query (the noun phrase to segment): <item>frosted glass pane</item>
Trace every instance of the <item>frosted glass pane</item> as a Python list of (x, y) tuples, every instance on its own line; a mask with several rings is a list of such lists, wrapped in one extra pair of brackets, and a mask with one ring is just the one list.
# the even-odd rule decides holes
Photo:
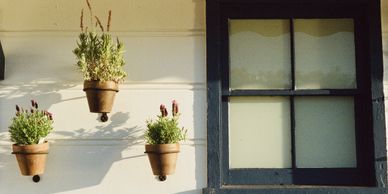
[(301, 89), (315, 89), (330, 88), (334, 89), (345, 88), (356, 88), (355, 52), (354, 35), (354, 25), (352, 19), (298, 19), (294, 21), (295, 37), (295, 54), (296, 88)]
[(230, 168), (291, 168), (291, 146), (290, 123), (290, 106), (288, 97), (231, 97), (229, 103), (229, 162)]
[(356, 156), (355, 135), (354, 112), (353, 97), (295, 97), (295, 114), (296, 166), (299, 168), (322, 168), (329, 167), (333, 168), (338, 167), (356, 167)]
[(269, 19), (265, 20), (230, 20), (229, 25), (230, 79), (230, 89), (281, 89), (290, 88), (291, 84), (291, 68), (289, 20), (280, 20)]

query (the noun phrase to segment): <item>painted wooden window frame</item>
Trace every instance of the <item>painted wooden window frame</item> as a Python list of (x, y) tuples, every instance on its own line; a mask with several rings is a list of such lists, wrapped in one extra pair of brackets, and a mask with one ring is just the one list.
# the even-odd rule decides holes
[(3, 51), (1, 41), (0, 44), (0, 80), (4, 80), (5, 78), (5, 57)]
[[(343, 0), (339, 1), (331, 0), (235, 0), (207, 0), (206, 6), (207, 20), (207, 67), (208, 115), (208, 188), (204, 189), (204, 193), (256, 193), (260, 191), (264, 193), (279, 193), (283, 192), (292, 193), (304, 192), (313, 193), (335, 191), (346, 193), (362, 192), (380, 193), (387, 192), (386, 187), (387, 179), (386, 146), (383, 85), (382, 84), (383, 72), (380, 17), (380, 0)], [(259, 171), (244, 169), (236, 174), (225, 166), (228, 161), (227, 153), (229, 148), (226, 143), (228, 139), (224, 125), (227, 121), (227, 114), (225, 115), (228, 97), (235, 95), (258, 95), (258, 91), (235, 91), (229, 92), (228, 83), (229, 79), (228, 62), (228, 30), (227, 19), (256, 19), (275, 18), (286, 19), (291, 17), (300, 18), (353, 18), (356, 26), (362, 27), (355, 31), (356, 40), (361, 38), (361, 41), (356, 41), (357, 73), (357, 84), (360, 91), (350, 91), (362, 96), (355, 101), (366, 107), (366, 111), (356, 110), (355, 119), (359, 120), (356, 126), (357, 140), (357, 161), (365, 168), (362, 168), (367, 178), (365, 182), (342, 181), (352, 175), (352, 172), (336, 172), (338, 179), (329, 183), (324, 181), (320, 184), (316, 182), (310, 183), (306, 180), (300, 182), (310, 186), (280, 186), (284, 183), (288, 184), (292, 177), (287, 177), (290, 172), (286, 169), (277, 170)], [(339, 90), (317, 90), (315, 95), (343, 95)], [(317, 171), (305, 172), (300, 173), (311, 173), (315, 176), (326, 171), (317, 169)], [(328, 187), (312, 186), (313, 185), (332, 185)], [(278, 182), (274, 181), (279, 177), (285, 179)], [(364, 127), (370, 130), (359, 130)], [(291, 95), (307, 95), (303, 93)], [(363, 186), (357, 188), (352, 186)], [(251, 180), (253, 177), (258, 180)]]
[[(228, 142), (230, 138), (224, 138), (222, 144), (223, 144), (222, 155), (226, 157), (222, 162), (223, 183), (228, 184), (303, 184), (334, 185), (369, 185), (367, 182), (372, 173), (368, 171), (369, 161), (368, 153), (363, 151), (363, 149), (357, 149), (357, 158), (358, 168), (296, 168), (296, 161), (295, 134), (295, 115), (296, 109), (294, 103), (298, 97), (315, 96), (324, 96), (328, 97), (341, 96), (346, 96), (353, 97), (355, 101), (355, 117), (362, 118), (366, 116), (372, 111), (364, 107), (368, 107), (366, 97), (367, 93), (363, 92), (367, 90), (363, 81), (368, 79), (360, 73), (357, 76), (357, 88), (353, 89), (296, 89), (295, 66), (295, 57), (294, 30), (293, 19), (288, 18), (291, 30), (290, 35), (291, 43), (290, 47), (291, 55), (291, 88), (273, 90), (269, 89), (251, 90), (231, 90), (229, 86), (229, 77), (230, 73), (229, 62), (229, 48), (228, 39), (229, 35), (228, 30), (228, 19), (240, 19), (245, 18), (248, 14), (248, 19), (260, 17), (270, 17), (271, 19), (280, 15), (275, 13), (277, 8), (273, 9), (270, 13), (264, 15), (260, 12), (252, 11), (251, 14), (248, 8), (243, 13), (234, 14), (233, 9), (225, 8), (221, 20), (221, 47), (224, 49), (221, 51), (222, 81), (221, 85), (222, 95), (221, 109), (223, 110), (221, 114), (223, 135), (228, 136), (229, 101), (229, 97), (267, 96), (286, 97), (290, 97), (291, 133), (292, 161), (292, 168), (260, 169), (229, 169), (228, 159), (229, 155), (228, 150), (229, 146)], [(356, 119), (356, 143), (357, 147), (368, 147), (372, 141), (370, 131), (361, 130), (362, 126), (366, 126), (370, 125), (366, 120), (360, 119)], [(364, 37), (362, 32), (356, 33), (356, 66), (357, 72), (366, 72), (363, 58), (361, 39)], [(344, 14), (316, 15), (320, 18), (327, 17), (350, 17), (359, 12), (355, 11), (354, 13)], [(317, 11), (309, 8), (310, 13), (304, 12), (291, 15), (296, 18), (308, 18), (308, 15)], [(362, 31), (363, 24), (360, 24), (358, 17), (354, 18), (356, 32)], [(283, 11), (281, 17), (287, 17), (289, 14)], [(244, 177), (252, 177), (248, 180), (244, 180)]]

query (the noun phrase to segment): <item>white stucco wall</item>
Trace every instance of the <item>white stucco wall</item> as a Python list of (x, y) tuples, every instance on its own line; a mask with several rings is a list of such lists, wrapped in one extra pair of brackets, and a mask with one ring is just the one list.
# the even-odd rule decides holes
[[(184, 194), (201, 193), (201, 189), (206, 186), (206, 80), (204, 16), (205, 8), (205, 0), (128, 0), (92, 0), (96, 15), (103, 17), (108, 9), (113, 10), (112, 32), (125, 43), (128, 78), (120, 87), (110, 119), (107, 123), (99, 123), (97, 114), (89, 113), (84, 92), (82, 90), (82, 77), (73, 64), (75, 59), (72, 53), (78, 33), (80, 9), (86, 6), (83, 0), (0, 0), (0, 37), (6, 57), (6, 79), (0, 82), (0, 193), (11, 194), (29, 193), (34, 194), (64, 193), (81, 194), (117, 193), (168, 194), (175, 193)], [(11, 144), (8, 133), (8, 126), (13, 115), (15, 104), (29, 106), (29, 99), (36, 99), (41, 106), (54, 113), (55, 130), (49, 137), (51, 147), (45, 174), (41, 176), (42, 180), (38, 183), (31, 182), (31, 177), (21, 177), (15, 158), (11, 154)], [(158, 112), (159, 103), (163, 103), (169, 106), (172, 99), (178, 100), (182, 112), (181, 124), (189, 129), (189, 139), (183, 143), (175, 175), (169, 176), (166, 182), (158, 182), (152, 174), (144, 149), (143, 133), (146, 119), (153, 118)], [(388, 66), (388, 18), (388, 1), (383, 0), (383, 24), (384, 66)], [(388, 75), (385, 71), (385, 81)]]
[[(175, 193), (185, 194), (200, 193), (202, 188), (206, 187), (206, 83), (204, 16), (204, 0), (128, 0), (91, 0), (96, 14), (106, 21), (107, 10), (113, 9), (111, 31), (123, 41), (126, 47), (126, 70), (129, 76), (125, 83), (120, 86), (109, 121), (105, 123), (99, 122), (97, 114), (89, 113), (85, 96), (82, 90), (82, 76), (75, 68), (75, 58), (71, 51), (75, 48), (79, 27), (80, 9), (87, 6), (83, 0), (18, 0), (0, 0), (0, 37), (6, 57), (6, 79), (0, 82), (0, 193), (8, 194), (39, 193), (77, 193), (81, 194), (116, 193), (168, 194)], [(20, 175), (16, 160), (11, 154), (11, 144), (7, 130), (16, 105), (29, 106), (29, 99), (36, 99), (42, 107), (54, 113), (54, 123), (55, 131), (49, 135), (50, 149), (46, 171), (39, 183), (32, 182), (31, 177), (24, 177)], [(181, 113), (181, 125), (188, 129), (189, 139), (182, 144), (175, 175), (169, 176), (165, 182), (158, 182), (152, 174), (147, 157), (144, 153), (143, 133), (145, 129), (145, 120), (155, 117), (159, 112), (159, 105), (163, 103), (170, 107), (170, 102), (174, 99), (179, 102)]]

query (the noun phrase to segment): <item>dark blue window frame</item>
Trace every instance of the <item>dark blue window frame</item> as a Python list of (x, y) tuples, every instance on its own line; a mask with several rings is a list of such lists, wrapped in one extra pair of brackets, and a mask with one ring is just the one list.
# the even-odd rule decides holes
[(0, 41), (0, 80), (4, 80), (5, 76), (5, 59), (1, 43)]
[[(207, 18), (207, 73), (208, 95), (208, 188), (204, 189), (205, 193), (256, 193), (261, 191), (265, 193), (297, 193), (303, 191), (309, 193), (329, 192), (353, 193), (357, 192), (368, 193), (382, 193), (386, 191), (385, 187), (387, 180), (385, 136), (385, 123), (382, 78), (383, 73), (381, 39), (380, 14), (380, 2), (376, 0), (369, 1), (365, 0), (345, 0), (339, 1), (329, 0), (323, 1), (311, 0), (207, 0), (206, 8)], [(262, 95), (258, 91), (236, 91), (228, 92), (228, 63), (228, 50), (227, 25), (228, 19), (285, 18), (335, 18), (342, 17), (355, 19), (356, 33), (357, 73), (357, 79), (361, 95), (356, 91), (315, 91), (317, 95), (335, 95), (354, 94), (361, 96), (356, 99), (359, 109), (356, 113), (356, 120), (361, 120), (356, 124), (357, 142), (357, 161), (362, 168), (357, 170), (341, 169), (333, 169), (293, 170), (285, 169), (277, 170), (273, 169), (261, 170), (244, 169), (236, 171), (229, 170), (227, 166), (228, 140), (225, 124), (227, 123), (227, 97), (235, 95)], [(277, 95), (291, 95), (286, 92)], [(309, 178), (315, 179), (311, 183)], [(306, 95), (302, 93), (293, 95)], [(314, 92), (308, 95), (315, 95)], [(356, 177), (353, 181), (351, 177)]]

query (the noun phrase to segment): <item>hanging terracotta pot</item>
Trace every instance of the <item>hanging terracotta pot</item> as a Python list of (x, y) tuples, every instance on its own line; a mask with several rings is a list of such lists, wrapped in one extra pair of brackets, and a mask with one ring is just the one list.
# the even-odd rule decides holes
[(97, 81), (84, 81), (84, 89), (83, 89), (86, 93), (87, 98), (90, 112), (99, 113), (107, 113), (111, 112), (115, 96), (118, 91), (118, 85), (116, 82), (112, 81), (107, 81), (103, 82)]
[(12, 149), (13, 147), (13, 151), (12, 154), (15, 154), (16, 158), (18, 162), (21, 174), (26, 176), (30, 176), (37, 175), (45, 173), (44, 172), (46, 161), (47, 156), (49, 148), (49, 144), (46, 140), (46, 142), (39, 144), (25, 145), (21, 145), (13, 144)]
[(154, 175), (164, 176), (172, 174), (174, 174), (176, 166), (176, 162), (178, 154), (180, 150), (180, 146), (179, 143), (175, 143), (177, 144), (161, 144), (149, 145), (145, 145), (145, 153), (147, 153), (151, 166)]

